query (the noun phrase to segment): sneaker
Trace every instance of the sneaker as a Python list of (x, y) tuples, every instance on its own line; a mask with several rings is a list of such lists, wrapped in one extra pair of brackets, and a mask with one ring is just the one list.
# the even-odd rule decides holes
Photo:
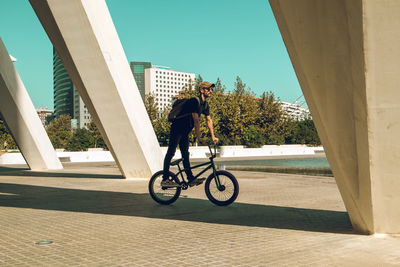
[(197, 179), (193, 177), (191, 180), (190, 178), (188, 184), (191, 188), (193, 186), (197, 186), (203, 183), (206, 179), (207, 178), (197, 178)]
[(175, 181), (171, 180), (164, 180), (166, 181), (162, 181), (161, 184), (162, 187), (167, 187), (167, 188), (171, 187), (175, 187), (179, 186)]

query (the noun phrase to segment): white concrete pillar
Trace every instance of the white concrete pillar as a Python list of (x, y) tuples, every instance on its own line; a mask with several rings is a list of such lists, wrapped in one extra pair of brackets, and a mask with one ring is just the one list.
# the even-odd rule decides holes
[(377, 1), (373, 0), (334, 0), (330, 1), (312, 0), (269, 0), (286, 46), (324, 147), (335, 178), (354, 228), (367, 233), (400, 233), (400, 178), (398, 166), (400, 161), (400, 70), (399, 66), (400, 58), (400, 1), (396, 0)]
[(62, 165), (57, 157), (53, 147), (38, 116), (33, 104), (21, 80), (0, 37), (0, 112), (21, 152), (27, 163), (32, 170), (41, 170), (62, 169)]
[(138, 90), (106, 4), (104, 0), (70, 0), (66, 1), (52, 0), (29, 0), (62, 61), (73, 82), (92, 116), (122, 173), (126, 177), (148, 177), (162, 167), (162, 153)]

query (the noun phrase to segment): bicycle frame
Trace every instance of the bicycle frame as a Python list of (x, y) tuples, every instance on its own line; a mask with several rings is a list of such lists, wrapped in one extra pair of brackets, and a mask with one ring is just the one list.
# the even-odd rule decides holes
[[(207, 171), (212, 168), (214, 176), (214, 179), (216, 183), (217, 188), (219, 188), (221, 184), (218, 176), (216, 173), (216, 168), (213, 160), (216, 156), (216, 147), (214, 144), (214, 154), (212, 151), (210, 145), (208, 145), (211, 155), (208, 162), (201, 163), (190, 167), (191, 171), (193, 169), (199, 168), (203, 166), (209, 165), (204, 169), (196, 175), (193, 177), (197, 178)], [(186, 182), (184, 178), (183, 172), (184, 172), (188, 169), (183, 168), (183, 170), (180, 166), (180, 164), (177, 164), (179, 171), (175, 174), (178, 180), (177, 183), (181, 185), (184, 184), (185, 186)], [(178, 176), (179, 175), (180, 175), (183, 181), (179, 181)]]

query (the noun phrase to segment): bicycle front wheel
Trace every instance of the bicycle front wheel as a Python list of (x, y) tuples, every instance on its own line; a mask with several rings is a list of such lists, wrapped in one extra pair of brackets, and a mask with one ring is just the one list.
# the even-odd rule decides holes
[[(164, 205), (168, 205), (176, 201), (178, 198), (181, 192), (181, 187), (178, 186), (174, 187), (162, 187), (161, 184), (163, 177), (163, 171), (158, 171), (160, 172), (155, 173), (150, 179), (148, 187), (149, 187), (149, 192), (152, 198), (157, 202)], [(172, 179), (176, 176), (171, 172), (169, 172), (169, 178)]]
[(237, 181), (235, 177), (230, 173), (226, 171), (216, 171), (216, 178), (213, 172), (207, 179), (205, 185), (205, 192), (209, 200), (215, 204), (221, 206), (225, 206), (230, 204), (235, 201), (238, 195), (239, 191), (239, 186)]

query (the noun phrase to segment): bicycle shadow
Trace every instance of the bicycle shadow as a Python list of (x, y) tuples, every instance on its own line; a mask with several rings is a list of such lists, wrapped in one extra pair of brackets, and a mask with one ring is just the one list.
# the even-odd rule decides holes
[(59, 188), (29, 185), (20, 184), (0, 183), (0, 207), (13, 207), (33, 209), (91, 213), (98, 214), (130, 216), (200, 222), (231, 225), (284, 229), (319, 232), (350, 234), (354, 234), (349, 218), (346, 212), (265, 205), (242, 203), (234, 203), (226, 207), (217, 207), (207, 200), (201, 199), (180, 198), (173, 205), (163, 206), (154, 202), (148, 194), (74, 189)]

